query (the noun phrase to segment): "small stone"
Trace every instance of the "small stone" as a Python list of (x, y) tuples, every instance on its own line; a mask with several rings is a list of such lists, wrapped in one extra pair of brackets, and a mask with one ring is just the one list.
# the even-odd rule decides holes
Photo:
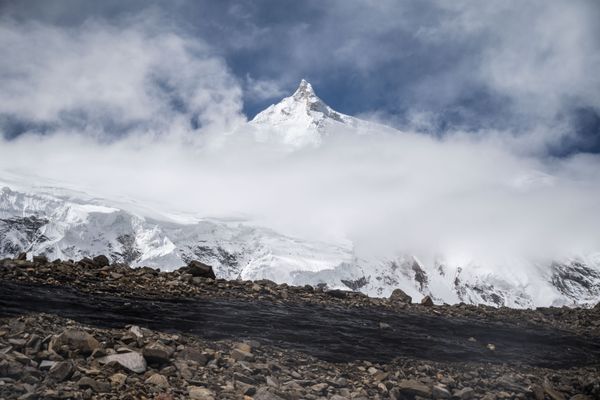
[(279, 396), (272, 392), (270, 388), (266, 387), (262, 387), (258, 389), (256, 394), (254, 395), (253, 400), (283, 400), (283, 398)]
[(535, 399), (538, 400), (544, 400), (545, 397), (544, 388), (539, 385), (535, 384), (529, 388), (529, 390), (532, 394), (533, 393)]
[(487, 344), (486, 347), (488, 349), (491, 351), (495, 351), (496, 350), (496, 346), (495, 345), (490, 343), (491, 344)]
[(390, 329), (391, 327), (390, 325), (384, 322), (380, 322), (379, 324), (379, 328), (382, 329)]
[(164, 376), (160, 374), (156, 373), (155, 373), (145, 380), (145, 383), (148, 384), (154, 385), (160, 387), (168, 387), (169, 385), (168, 379)]
[(208, 389), (203, 387), (193, 386), (188, 386), (187, 391), (188, 389), (189, 398), (195, 400), (213, 400), (215, 399), (214, 394), (215, 393)]
[(278, 388), (280, 384), (277, 378), (273, 376), (267, 376), (266, 379), (266, 384), (271, 387)]
[(112, 385), (117, 386), (117, 387), (122, 385), (126, 382), (127, 378), (127, 375), (120, 373), (114, 373), (109, 379), (112, 384)]
[(432, 389), (422, 383), (415, 380), (403, 380), (398, 383), (398, 388), (401, 393), (406, 394), (414, 395), (429, 398), (432, 394)]
[(130, 327), (129, 332), (134, 336), (137, 338), (143, 338), (144, 336), (144, 335), (140, 327), (136, 325), (134, 325)]
[(434, 303), (431, 297), (429, 296), (425, 296), (421, 301), (421, 305), (428, 307), (430, 307), (434, 305)]
[(48, 263), (48, 260), (46, 256), (44, 255), (34, 255), (32, 259), (34, 263), (44, 264)]
[(103, 348), (98, 348), (93, 351), (91, 355), (92, 358), (98, 358), (103, 357), (107, 355), (106, 350), (102, 349)]
[(54, 364), (50, 369), (47, 375), (55, 381), (61, 382), (69, 378), (73, 375), (74, 371), (73, 364), (69, 361), (65, 361)]
[(546, 393), (551, 400), (565, 400), (565, 396), (561, 393), (553, 388), (549, 382), (545, 381), (543, 385), (544, 392)]
[(174, 349), (159, 342), (153, 342), (145, 347), (142, 351), (143, 356), (147, 361), (151, 363), (164, 364), (168, 363), (172, 354), (174, 353)]
[(318, 393), (323, 393), (328, 388), (328, 384), (324, 383), (321, 383), (311, 386), (311, 390)]
[(582, 394), (577, 394), (573, 396), (568, 400), (592, 400), (592, 398), (586, 395)]
[(50, 344), (50, 349), (58, 349), (63, 345), (75, 350), (79, 350), (82, 354), (87, 355), (91, 354), (92, 352), (100, 347), (100, 343), (91, 335), (85, 331), (72, 329), (68, 329), (53, 338)]
[(177, 357), (184, 360), (193, 361), (203, 366), (208, 362), (209, 358), (208, 354), (204, 353), (197, 349), (187, 346), (177, 354)]
[(254, 360), (254, 356), (252, 353), (248, 352), (239, 349), (235, 349), (231, 351), (231, 356), (234, 360), (239, 361), (250, 361)]
[(432, 395), (434, 399), (448, 399), (452, 397), (451, 393), (443, 386), (441, 385), (434, 385), (432, 388)]
[(22, 261), (28, 260), (27, 259), (27, 253), (25, 252), (20, 252), (15, 258), (15, 260)]
[(238, 349), (244, 352), (250, 353), (252, 352), (252, 348), (249, 344), (241, 342), (239, 343), (234, 344), (234, 348), (237, 349)]
[(39, 369), (42, 370), (50, 370), (53, 366), (57, 364), (57, 362), (49, 360), (42, 360), (39, 365)]
[(475, 395), (475, 393), (473, 389), (469, 387), (466, 387), (459, 390), (455, 390), (453, 393), (453, 397), (463, 400), (467, 400), (472, 399)]
[(344, 299), (347, 297), (348, 293), (347, 291), (337, 289), (327, 290), (326, 294), (332, 297), (340, 299)]
[(83, 377), (77, 382), (77, 386), (82, 389), (90, 389), (95, 392), (107, 392), (111, 390), (110, 384), (103, 382), (99, 382), (89, 377)]
[(98, 360), (101, 364), (106, 364), (111, 362), (115, 362), (127, 369), (133, 372), (138, 373), (142, 373), (146, 371), (147, 365), (146, 361), (143, 356), (139, 353), (135, 352), (130, 352), (128, 353), (114, 354), (103, 357)]

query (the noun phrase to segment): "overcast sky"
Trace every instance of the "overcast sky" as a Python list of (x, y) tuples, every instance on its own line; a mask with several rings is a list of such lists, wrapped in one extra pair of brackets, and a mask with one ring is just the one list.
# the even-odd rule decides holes
[[(26, 131), (47, 132), (58, 125), (89, 128), (90, 122), (110, 133), (122, 133), (141, 124), (148, 127), (148, 120), (176, 112), (204, 124), (207, 88), (226, 103), (220, 105), (222, 113), (241, 112), (248, 117), (293, 91), (301, 78), (309, 79), (325, 102), (342, 112), (440, 136), (458, 130), (475, 134), (491, 130), (514, 136), (536, 134), (528, 143), (541, 153), (563, 156), (577, 152), (600, 152), (600, 3), (594, 0), (468, 1), (389, 1), (385, 0), (291, 1), (149, 1), (5, 0), (0, 2), (0, 45), (3, 55), (0, 65), (0, 122), (4, 137), (14, 137)], [(35, 90), (42, 97), (32, 102), (30, 90)], [(138, 102), (138, 109), (123, 109), (132, 102)], [(76, 58), (83, 57), (88, 64), (77, 66)]]

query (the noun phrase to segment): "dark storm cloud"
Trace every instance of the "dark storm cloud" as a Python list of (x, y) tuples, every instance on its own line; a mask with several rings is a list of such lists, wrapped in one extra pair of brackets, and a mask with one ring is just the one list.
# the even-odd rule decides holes
[(406, 129), (412, 128), (440, 135), (453, 131), (502, 130), (509, 135), (520, 136), (536, 132), (532, 143), (553, 153), (583, 151), (595, 150), (598, 139), (593, 119), (600, 111), (600, 23), (600, 6), (594, 1), (457, 1), (316, 1), (172, 1), (117, 1), (87, 2), (63, 0), (6, 2), (2, 8), (3, 15), (22, 21), (35, 20), (59, 26), (79, 26), (90, 19), (104, 19), (116, 25), (149, 12), (157, 17), (148, 29), (176, 34), (205, 42), (214, 54), (221, 56), (243, 90), (244, 110), (249, 117), (292, 90), (301, 78), (309, 79), (328, 103), (345, 113), (368, 115)]

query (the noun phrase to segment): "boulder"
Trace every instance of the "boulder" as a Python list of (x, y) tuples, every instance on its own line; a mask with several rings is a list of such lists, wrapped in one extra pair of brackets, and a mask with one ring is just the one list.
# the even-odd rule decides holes
[(434, 303), (431, 297), (429, 296), (425, 296), (421, 301), (421, 305), (425, 306), (430, 307), (434, 305)]
[(73, 329), (67, 329), (59, 335), (54, 337), (50, 344), (50, 348), (56, 351), (63, 346), (66, 346), (71, 349), (78, 350), (85, 355), (89, 355), (96, 349), (100, 348), (100, 343), (91, 335), (85, 331)]
[(216, 279), (216, 275), (215, 275), (212, 267), (203, 263), (199, 261), (193, 261), (189, 262), (187, 266), (179, 269), (182, 273), (186, 273), (192, 275), (192, 277), (201, 277), (205, 278)]
[(395, 289), (391, 294), (389, 298), (390, 302), (411, 303), (413, 298), (400, 289)]
[(103, 357), (98, 360), (101, 364), (106, 364), (114, 362), (131, 371), (137, 373), (142, 373), (146, 371), (147, 365), (145, 358), (139, 353), (135, 352), (129, 352), (127, 353), (114, 354)]
[(92, 259), (94, 264), (99, 267), (104, 267), (109, 265), (110, 263), (109, 259), (104, 255), (98, 255)]

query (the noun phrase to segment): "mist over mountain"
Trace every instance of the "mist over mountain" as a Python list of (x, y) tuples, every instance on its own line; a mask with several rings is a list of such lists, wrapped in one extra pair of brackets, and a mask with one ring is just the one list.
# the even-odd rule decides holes
[(295, 93), (228, 131), (197, 136), (171, 134), (159, 137), (138, 134), (105, 144), (86, 137), (56, 134), (42, 137), (25, 136), (2, 144), (11, 156), (0, 161), (3, 172), (1, 207), (2, 256), (11, 256), (22, 251), (47, 254), (50, 258), (74, 259), (104, 253), (113, 261), (172, 269), (196, 258), (215, 267), (218, 276), (234, 279), (267, 279), (299, 285), (308, 284), (361, 291), (374, 296), (387, 296), (397, 287), (414, 296), (430, 295), (437, 301), (528, 307), (553, 304), (594, 304), (600, 294), (600, 253), (595, 233), (598, 221), (594, 212), (598, 191), (595, 157), (571, 158), (548, 164), (537, 158), (520, 156), (490, 138), (474, 140), (460, 136), (440, 140), (412, 132), (404, 132), (336, 112), (317, 96), (311, 84), (302, 79)]
[[(133, 3), (74, 7), (62, 1), (30, 7), (8, 2), (0, 4), (0, 46), (5, 56), (0, 61), (0, 254), (9, 257), (22, 250), (66, 259), (106, 252), (112, 260), (172, 269), (193, 258), (212, 264), (221, 277), (279, 281), (360, 290), (375, 296), (386, 296), (396, 287), (416, 296), (430, 294), (439, 301), (481, 303), (522, 307), (555, 304), (593, 304), (599, 297), (600, 158), (595, 150), (598, 134), (598, 39), (593, 1), (553, 5), (541, 2), (514, 9), (505, 4), (439, 3), (397, 7), (391, 1), (374, 8), (357, 1), (325, 8), (314, 1), (295, 7), (295, 13), (269, 1), (256, 5), (158, 4), (134, 9)], [(340, 31), (347, 39), (342, 44), (331, 41)]]

